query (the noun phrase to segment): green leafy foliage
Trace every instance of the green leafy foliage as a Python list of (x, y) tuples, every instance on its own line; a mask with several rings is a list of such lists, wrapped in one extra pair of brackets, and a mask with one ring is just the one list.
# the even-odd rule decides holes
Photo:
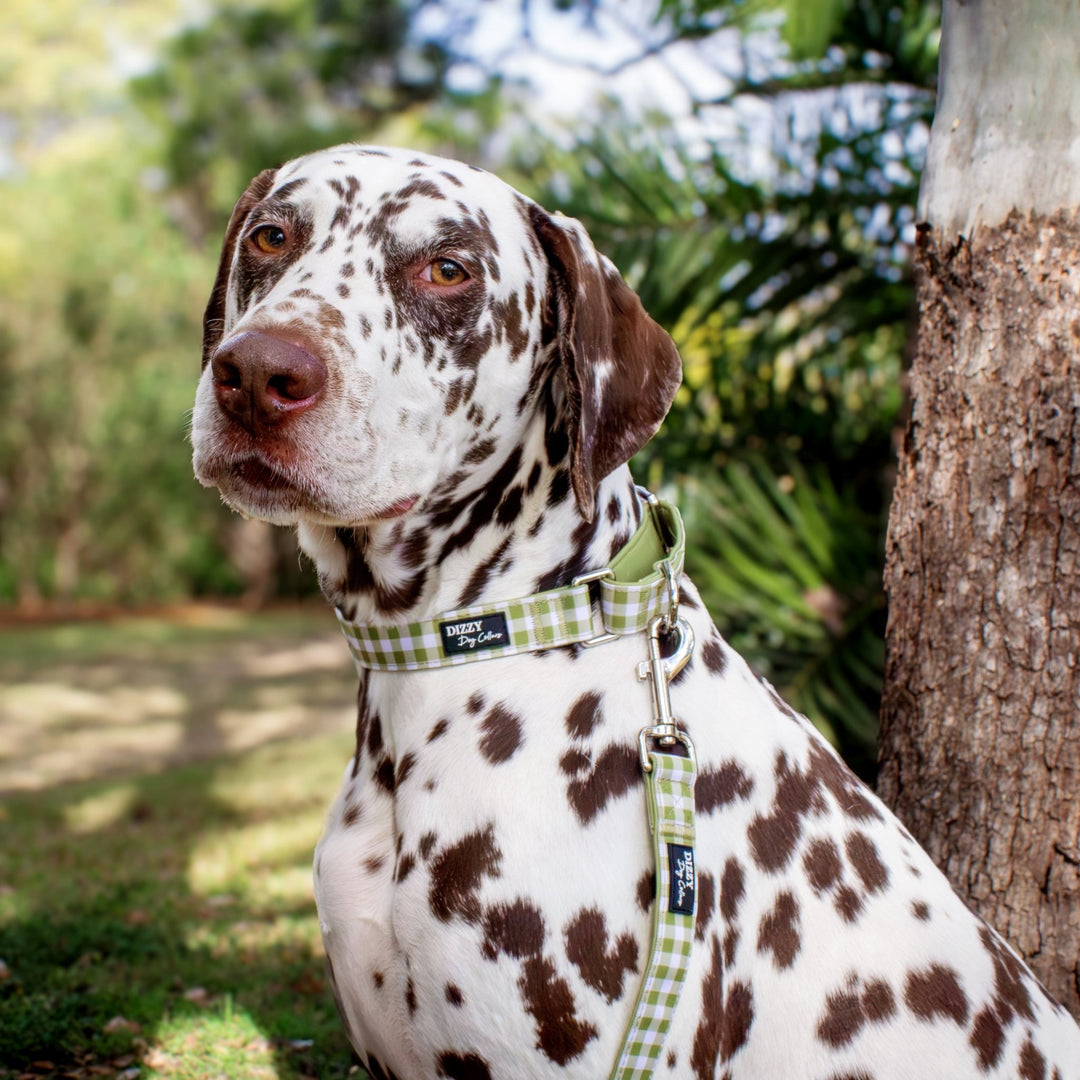
[(204, 266), (169, 226), (156, 195), (139, 180), (138, 163), (107, 152), (120, 144), (116, 133), (103, 128), (92, 144), (67, 145), (65, 153), (40, 161), (31, 178), (6, 183), (5, 198), (20, 231), (0, 234), (0, 375), (8, 389), (6, 418), (0, 435), (0, 599), (80, 596), (136, 601), (184, 594), (190, 589), (197, 551), (215, 532), (216, 499), (191, 488), (186, 429), (193, 371), (189, 343), (196, 339)]
[(409, 23), (417, 4), (403, 0), (276, 0), (254, 4), (225, 4), (214, 10), (208, 20), (184, 29), (167, 43), (158, 66), (132, 83), (134, 96), (163, 138), (162, 160), (171, 184), (186, 200), (196, 229), (203, 232), (226, 216), (246, 182), (261, 170), (307, 152), (341, 142), (361, 140), (441, 93), (448, 62), (447, 45), (434, 39), (415, 41), (409, 36)]
[(883, 661), (885, 599), (880, 580), (881, 515), (860, 509), (854, 485), (837, 486), (824, 466), (807, 467), (791, 457), (781, 475), (759, 455), (729, 463), (711, 477), (684, 478), (679, 495), (692, 543), (688, 548), (687, 567), (724, 635), (755, 669), (768, 678), (792, 706), (811, 717), (862, 775), (873, 774), (877, 708)]

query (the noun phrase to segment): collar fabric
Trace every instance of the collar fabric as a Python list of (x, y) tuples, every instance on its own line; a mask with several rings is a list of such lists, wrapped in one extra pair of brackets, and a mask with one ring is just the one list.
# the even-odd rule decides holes
[(681, 517), (674, 506), (648, 495), (640, 527), (605, 569), (584, 575), (570, 585), (499, 604), (474, 606), (446, 612), (432, 619), (403, 624), (374, 625), (353, 623), (336, 611), (353, 658), (361, 668), (389, 671), (418, 671), (605, 639), (607, 635), (625, 635), (645, 631), (653, 618), (666, 612), (671, 604), (669, 574), (676, 582), (683, 568), (686, 540)]

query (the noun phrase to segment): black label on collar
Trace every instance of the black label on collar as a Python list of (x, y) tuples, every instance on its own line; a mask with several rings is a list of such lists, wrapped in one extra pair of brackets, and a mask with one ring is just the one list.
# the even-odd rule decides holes
[(452, 620), (439, 623), (440, 638), (444, 652), (449, 655), (470, 653), (476, 651), (504, 647), (510, 644), (506, 615), (501, 612), (482, 616)]
[(668, 842), (668, 851), (670, 878), (669, 911), (685, 915), (693, 915), (694, 909), (696, 883), (693, 848)]

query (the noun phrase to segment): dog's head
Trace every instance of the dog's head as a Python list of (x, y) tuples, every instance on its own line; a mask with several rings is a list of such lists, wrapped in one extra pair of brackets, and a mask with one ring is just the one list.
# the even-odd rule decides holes
[(465, 470), (493, 472), (539, 417), (569, 441), (573, 491), (584, 515), (592, 517), (596, 484), (653, 436), (680, 384), (680, 362), (672, 341), (645, 313), (637, 298), (575, 220), (549, 214), (492, 175), (456, 162), (400, 150), (346, 145), (301, 158), (255, 177), (234, 208), (204, 322), (203, 371), (196, 398), (193, 433), (195, 474), (241, 512), (281, 524), (365, 525), (407, 513)]

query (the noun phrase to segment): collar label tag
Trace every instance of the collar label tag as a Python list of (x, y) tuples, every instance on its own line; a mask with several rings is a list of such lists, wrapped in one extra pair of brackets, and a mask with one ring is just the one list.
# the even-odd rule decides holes
[(467, 654), (472, 652), (506, 647), (510, 642), (506, 615), (500, 612), (471, 618), (444, 621), (438, 624), (440, 639), (443, 650), (446, 655)]
[(696, 879), (695, 874), (693, 848), (669, 842), (667, 845), (670, 871), (670, 885), (668, 911), (684, 915), (693, 915), (694, 909)]

